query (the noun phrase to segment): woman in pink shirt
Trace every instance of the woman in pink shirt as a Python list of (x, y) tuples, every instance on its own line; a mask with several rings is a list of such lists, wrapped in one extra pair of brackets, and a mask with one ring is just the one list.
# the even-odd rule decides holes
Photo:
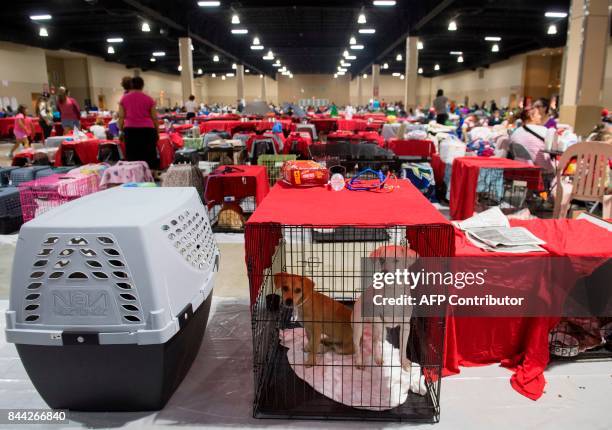
[(119, 129), (123, 131), (126, 150), (126, 157), (128, 161), (144, 161), (148, 163), (149, 167), (153, 169), (159, 167), (159, 162), (157, 154), (157, 148), (158, 134), (156, 105), (154, 100), (143, 92), (144, 82), (142, 78), (137, 76), (132, 79), (132, 86), (128, 93), (123, 95), (119, 103)]
[(27, 108), (23, 105), (19, 105), (15, 119), (13, 131), (16, 139), (16, 142), (9, 153), (9, 158), (12, 158), (14, 152), (22, 143), (25, 148), (30, 148), (29, 137), (32, 133), (32, 127), (30, 118), (27, 117)]
[(60, 112), (62, 126), (64, 130), (64, 134), (73, 129), (80, 127), (80, 107), (78, 103), (74, 98), (70, 97), (68, 92), (65, 87), (60, 87), (58, 92), (57, 103), (57, 107)]

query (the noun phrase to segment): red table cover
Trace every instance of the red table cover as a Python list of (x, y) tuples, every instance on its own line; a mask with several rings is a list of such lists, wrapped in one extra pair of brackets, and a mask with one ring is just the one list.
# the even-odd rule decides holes
[[(14, 129), (15, 117), (9, 117), (7, 118), (0, 118), (0, 137), (7, 137), (14, 138), (13, 129)], [(36, 137), (42, 138), (42, 128), (41, 128), (37, 118), (29, 117), (32, 127), (33, 134), (29, 136), (32, 139)]]
[[(396, 156), (410, 156), (428, 158), (432, 158), (430, 157), (437, 152), (435, 146), (431, 140), (420, 140), (412, 139), (406, 140), (394, 138), (391, 138), (386, 144), (387, 149), (391, 150)], [(384, 141), (381, 146), (385, 146)]]
[[(207, 177), (207, 181), (205, 195), (205, 200), (210, 207), (223, 203), (224, 197), (233, 196), (237, 201), (246, 197), (254, 196), (258, 208), (270, 190), (269, 182), (267, 172), (265, 166), (235, 165), (237, 166), (220, 166), (212, 174)], [(228, 173), (221, 173), (229, 167), (232, 171)]]
[[(502, 366), (509, 368), (514, 372), (510, 380), (512, 388), (534, 401), (542, 395), (545, 384), (543, 372), (549, 363), (549, 352), (548, 335), (550, 330), (556, 326), (560, 318), (544, 317), (500, 317), (496, 318), (476, 317), (455, 317), (450, 314), (447, 318), (443, 375), (447, 375), (459, 373), (459, 366), (475, 366), (501, 362)], [(524, 255), (536, 258), (546, 258), (551, 256), (582, 257), (577, 263), (577, 271), (585, 275), (589, 274), (604, 260), (594, 259), (585, 265), (585, 257), (612, 257), (612, 233), (584, 220), (550, 220), (535, 219), (526, 221), (518, 220), (511, 220), (511, 226), (523, 226), (547, 243), (543, 246), (549, 253), (510, 254), (514, 256)], [(485, 252), (471, 244), (465, 237), (463, 233), (457, 230), (455, 238), (456, 256), (460, 257), (471, 256), (475, 257), (490, 256), (501, 258), (509, 254)]]
[(354, 131), (361, 131), (365, 130), (368, 124), (367, 120), (357, 119), (337, 119), (337, 130)]
[(315, 117), (317, 118), (311, 118), (310, 121), (315, 127), (318, 133), (329, 133), (337, 128), (337, 119), (333, 118)]
[(454, 159), (452, 167), (450, 199), (450, 215), (453, 220), (462, 220), (471, 217), (474, 212), (474, 208), (476, 201), (476, 195), (477, 185), (480, 168), (513, 169), (521, 169), (521, 176), (527, 180), (529, 189), (542, 190), (542, 184), (540, 168), (523, 162), (503, 158), (491, 157), (459, 157)]

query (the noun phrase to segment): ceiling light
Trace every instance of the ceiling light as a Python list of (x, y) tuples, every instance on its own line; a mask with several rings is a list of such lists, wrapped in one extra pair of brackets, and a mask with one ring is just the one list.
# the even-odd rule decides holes
[(260, 45), (260, 39), (258, 37), (254, 37), (253, 41), (253, 45)]
[(565, 12), (560, 12), (550, 11), (545, 13), (545, 17), (550, 18), (566, 18), (568, 14)]
[(457, 57), (457, 62), (459, 63), (463, 63), (464, 59), (463, 60), (463, 55), (462, 57), (461, 55)]
[(112, 46), (108, 46), (107, 51), (108, 54), (114, 54), (115, 52), (114, 47)]
[(499, 52), (499, 46), (498, 44), (494, 44), (491, 49), (492, 52)]
[(31, 20), (36, 21), (45, 21), (53, 19), (51, 18), (53, 17), (49, 14), (43, 14), (39, 15), (31, 15), (30, 18)]
[(182, 65), (179, 65), (177, 68), (180, 73), (182, 70)]
[(401, 75), (399, 72), (395, 72), (391, 74), (393, 75), (391, 76), (398, 77)]
[(353, 36), (351, 36), (350, 39), (349, 44), (351, 45), (355, 45), (357, 42), (355, 37)]
[(271, 65), (276, 68), (280, 68), (281, 66), (281, 64), (278, 64), (274, 63), (276, 64)]
[(274, 59), (274, 55), (272, 50), (269, 50), (265, 57), (263, 58), (266, 60), (272, 60)]
[(260, 74), (259, 77), (261, 79), (263, 79), (263, 74)]
[(487, 36), (483, 39), (486, 41), (498, 42), (501, 41), (501, 37), (493, 36)]
[(394, 6), (396, 5), (396, 1), (394, 0), (374, 0), (373, 3), (374, 6)]
[(250, 73), (250, 69), (245, 69), (245, 73)]
[(289, 73), (289, 78), (292, 79), (293, 79), (293, 74), (291, 73)]
[(363, 79), (367, 79), (368, 74), (367, 76), (367, 74), (363, 74)]
[(191, 51), (194, 51), (194, 47), (193, 44), (190, 44), (190, 47)]
[(423, 68), (418, 68), (418, 74), (422, 74), (423, 72)]
[(353, 50), (362, 50), (364, 49), (364, 45), (352, 45), (349, 47)]
[(144, 32), (149, 32), (151, 31), (150, 26), (147, 22), (143, 22), (141, 27), (141, 31)]
[(403, 58), (401, 54), (397, 54), (396, 59), (396, 61), (400, 62), (404, 59)]
[(462, 55), (463, 52), (461, 51), (450, 51), (450, 55)]
[(237, 69), (237, 64), (235, 63), (232, 64), (232, 69), (235, 70)]
[(388, 69), (389, 67), (388, 63), (384, 63), (382, 67), (384, 69)]
[(344, 50), (343, 54), (341, 54), (345, 57), (349, 56), (350, 55), (348, 50)]
[(348, 69), (339, 66), (338, 68), (338, 72), (346, 72), (347, 70)]
[(153, 57), (151, 57), (150, 60), (150, 62), (156, 62), (156, 59)]
[(345, 57), (345, 59), (350, 60), (355, 60), (357, 57), (354, 55), (349, 55)]
[(361, 13), (358, 17), (358, 21), (356, 21), (360, 24), (365, 24), (366, 22), (366, 18), (365, 14)]
[(351, 63), (348, 63), (343, 61), (340, 63), (342, 67), (350, 67), (351, 65)]
[(211, 76), (212, 78), (216, 78), (216, 73), (212, 73)]
[(435, 71), (439, 71), (440, 69), (440, 68), (439, 64), (435, 64), (434, 69)]
[(222, 75), (221, 78), (222, 80), (226, 80), (226, 79), (225, 75)]
[(46, 28), (45, 27), (41, 27), (39, 30), (39, 36), (42, 37), (48, 37), (48, 32)]
[(334, 73), (334, 78), (337, 78), (338, 76), (337, 72), (335, 75)]
[(219, 62), (219, 57), (218, 55), (214, 55), (213, 58), (213, 62)]
[(251, 45), (251, 50), (263, 50), (264, 48), (264, 46), (262, 45)]
[(552, 35), (558, 34), (557, 33), (557, 28), (555, 24), (552, 24), (548, 27), (547, 34)]
[(248, 34), (248, 29), (242, 28), (238, 28), (240, 29), (232, 29), (231, 32), (233, 34)]
[(152, 53), (152, 55), (155, 57), (160, 57), (165, 56), (165, 52), (161, 51), (157, 51)]
[(339, 72), (337, 73), (339, 77), (340, 76), (344, 76), (346, 72), (344, 70), (343, 72)]
[(406, 77), (402, 74), (401, 76), (400, 74), (400, 80), (404, 80), (405, 78)]
[(230, 77), (234, 77), (234, 73), (226, 73), (225, 76)]
[(203, 74), (203, 70), (200, 68), (198, 68), (197, 73), (198, 75), (202, 75)]
[(417, 48), (418, 50), (422, 50), (424, 49), (424, 45), (423, 42), (419, 41), (417, 43)]
[(359, 33), (364, 34), (373, 34), (377, 31), (373, 28), (362, 28), (364, 29), (359, 29)]
[(220, 6), (220, 1), (198, 1), (198, 6), (203, 7), (216, 7)]
[(231, 22), (233, 24), (240, 24), (240, 20), (238, 15), (236, 14), (235, 13), (232, 17)]
[(456, 31), (457, 29), (457, 25), (455, 21), (453, 20), (449, 22), (448, 26), (448, 30), (451, 31)]
[(107, 38), (107, 42), (110, 43), (121, 43), (125, 40), (123, 38), (119, 37), (116, 37), (112, 38)]

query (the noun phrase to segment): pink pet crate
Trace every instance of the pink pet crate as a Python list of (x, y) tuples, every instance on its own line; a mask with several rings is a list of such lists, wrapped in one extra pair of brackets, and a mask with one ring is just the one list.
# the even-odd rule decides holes
[(26, 222), (53, 208), (88, 194), (99, 191), (99, 177), (95, 174), (84, 174), (76, 173), (69, 175), (57, 174), (31, 181), (19, 184), (19, 188), (23, 219)]

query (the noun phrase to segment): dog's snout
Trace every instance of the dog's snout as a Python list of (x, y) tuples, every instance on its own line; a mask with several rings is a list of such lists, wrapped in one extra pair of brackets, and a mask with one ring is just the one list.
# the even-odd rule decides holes
[(293, 304), (293, 300), (292, 298), (289, 298), (285, 299), (285, 304), (288, 306), (292, 306)]

